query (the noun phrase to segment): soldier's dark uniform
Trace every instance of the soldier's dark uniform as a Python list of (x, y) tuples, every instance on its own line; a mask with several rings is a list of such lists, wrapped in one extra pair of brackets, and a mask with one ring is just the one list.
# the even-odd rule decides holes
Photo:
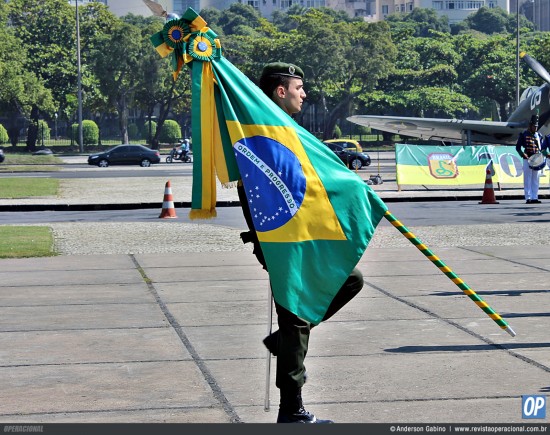
[[(325, 422), (332, 422), (329, 420), (318, 420), (303, 408), (301, 391), (306, 379), (306, 372), (304, 361), (308, 350), (309, 338), (312, 324), (298, 317), (280, 305), (275, 301), (279, 329), (265, 339), (264, 344), (277, 358), (276, 385), (280, 390), (281, 399), (277, 422), (298, 422), (302, 423)], [(331, 303), (323, 320), (327, 320), (360, 292), (364, 283), (360, 270), (354, 269)], [(254, 246), (254, 253), (264, 269), (268, 270), (255, 230), (247, 198), (241, 180), (238, 184), (239, 197), (245, 219), (250, 230), (241, 234), (244, 243), (252, 242)], [(303, 78), (303, 73), (301, 69), (293, 65), (280, 63), (266, 65), (263, 74), (277, 75), (279, 70), (282, 75), (289, 76), (289, 70), (298, 78)]]

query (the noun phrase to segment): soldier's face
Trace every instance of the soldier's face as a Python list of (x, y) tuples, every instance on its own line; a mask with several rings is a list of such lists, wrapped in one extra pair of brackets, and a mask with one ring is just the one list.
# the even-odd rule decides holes
[(289, 82), (288, 88), (281, 86), (277, 87), (278, 104), (284, 111), (291, 115), (301, 111), (303, 102), (306, 97), (306, 94), (303, 88), (303, 83), (302, 79), (296, 78), (291, 78)]

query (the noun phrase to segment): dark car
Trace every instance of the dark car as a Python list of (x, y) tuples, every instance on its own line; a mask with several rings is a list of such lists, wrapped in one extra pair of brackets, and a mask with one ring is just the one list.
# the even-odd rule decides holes
[(5, 153), (4, 155), (3, 149), (0, 148), (0, 163), (2, 163), (5, 159)]
[(106, 167), (110, 165), (126, 165), (137, 164), (143, 167), (149, 167), (151, 164), (160, 162), (160, 155), (159, 151), (153, 150), (141, 145), (119, 145), (104, 152), (92, 154), (88, 158), (88, 164), (92, 165), (96, 165), (100, 167)]
[(371, 163), (371, 159), (369, 155), (363, 152), (358, 152), (356, 147), (351, 142), (349, 145), (344, 142), (337, 142), (325, 141), (324, 144), (328, 147), (351, 169), (357, 170), (362, 168), (364, 166), (369, 166)]

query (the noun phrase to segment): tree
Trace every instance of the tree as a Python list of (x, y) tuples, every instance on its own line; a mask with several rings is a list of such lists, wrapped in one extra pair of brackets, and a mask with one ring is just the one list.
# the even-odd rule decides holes
[[(330, 136), (338, 120), (345, 117), (352, 109), (355, 97), (374, 87), (380, 79), (387, 76), (391, 70), (396, 51), (390, 37), (389, 28), (385, 22), (370, 24), (355, 20), (340, 21), (337, 14), (328, 14), (321, 10), (310, 9), (303, 14), (289, 16), (284, 20), (285, 28), (295, 28), (290, 31), (282, 31), (272, 24), (261, 19), (255, 30), (263, 36), (256, 38), (241, 35), (228, 38), (222, 41), (227, 58), (253, 80), (257, 79), (264, 65), (269, 62), (284, 61), (300, 65), (305, 73), (305, 84), (308, 96), (306, 100), (307, 105), (322, 106), (315, 111), (324, 115), (323, 133), (326, 137)], [(306, 105), (299, 116), (303, 116), (309, 110)]]
[(223, 28), (218, 24), (223, 14), (222, 11), (213, 7), (209, 7), (201, 10), (200, 14), (207, 23), (208, 25), (214, 32), (220, 36), (224, 36)]
[[(452, 25), (453, 34), (465, 33), (472, 30), (489, 35), (499, 33), (516, 33), (517, 17), (515, 14), (510, 14), (500, 7), (492, 8), (483, 6), (469, 16), (461, 22)], [(533, 29), (533, 24), (525, 16), (525, 8), (530, 6), (531, 2), (526, 2), (521, 5), (520, 18), (520, 28)]]
[(380, 85), (376, 91), (362, 95), (361, 99), (369, 113), (392, 115), (430, 117), (462, 117), (466, 111), (474, 112), (478, 109), (473, 105), (470, 98), (464, 94), (460, 86), (458, 68), (462, 59), (448, 34), (432, 31), (432, 36), (428, 38), (420, 37), (412, 37), (400, 39), (397, 44), (398, 52), (394, 71), (386, 79), (381, 81)]
[(469, 15), (464, 21), (468, 24), (470, 28), (487, 34), (502, 33), (507, 30), (508, 14), (501, 7), (494, 8), (490, 8), (483, 6), (474, 13)]
[(163, 25), (159, 20), (143, 29), (141, 45), (142, 54), (139, 59), (138, 67), (135, 73), (137, 82), (135, 94), (135, 106), (144, 112), (147, 120), (151, 120), (156, 107), (159, 112), (158, 122), (155, 126), (155, 130), (147, 134), (153, 148), (158, 150), (159, 138), (163, 124), (172, 111), (177, 114), (190, 112), (191, 96), (190, 87), (190, 77), (185, 66), (180, 74), (177, 81), (173, 80), (170, 66), (166, 59), (162, 59), (151, 45), (149, 36), (161, 30)]
[(420, 8), (414, 8), (412, 12), (407, 14), (396, 13), (388, 15), (385, 20), (391, 24), (392, 32), (401, 33), (406, 32), (409, 36), (422, 37), (429, 37), (432, 31), (438, 32), (449, 33), (450, 29), (448, 17), (444, 16), (440, 17), (434, 9)]
[(230, 7), (220, 16), (217, 23), (223, 30), (224, 34), (234, 34), (239, 32), (239, 27), (245, 26), (253, 29), (259, 25), (261, 18), (261, 16), (257, 10), (247, 4), (237, 3), (232, 3)]
[(128, 112), (129, 104), (133, 100), (137, 85), (137, 73), (142, 52), (142, 36), (139, 28), (123, 22), (117, 22), (111, 35), (101, 35), (98, 39), (98, 44), (91, 55), (94, 71), (98, 81), (98, 87), (107, 98), (108, 104), (117, 108), (121, 138), (122, 143), (129, 143), (127, 127), (128, 123)]
[(462, 60), (459, 68), (461, 80), (463, 84), (464, 93), (469, 96), (481, 106), (484, 101), (493, 100), (498, 105), (501, 120), (507, 120), (509, 112), (508, 107), (510, 103), (515, 101), (515, 79), (516, 75), (515, 66), (515, 42), (512, 36), (496, 34), (482, 39), (467, 35), (460, 35), (455, 40), (456, 48), (462, 52)]
[[(50, 116), (55, 110), (54, 99), (57, 104), (63, 104), (64, 97), (75, 84), (74, 41), (74, 18), (71, 13), (72, 9), (67, 2), (60, 0), (11, 0), (8, 4), (8, 15), (11, 26), (17, 29), (17, 36), (26, 52), (23, 62), (24, 69), (34, 74), (38, 79), (29, 78), (38, 87), (29, 89), (30, 84), (24, 84), (31, 93), (27, 101), (32, 101), (30, 109), (25, 112), (30, 122), (27, 139), (27, 148), (32, 151), (35, 147), (38, 131), (38, 122), (41, 112)], [(43, 87), (37, 83), (43, 83)]]
[(289, 44), (286, 48), (285, 60), (302, 65), (306, 75), (306, 84), (312, 100), (321, 103), (326, 117), (323, 134), (326, 139), (333, 130), (338, 120), (351, 112), (355, 97), (375, 87), (379, 80), (387, 76), (393, 68), (393, 63), (396, 53), (395, 47), (391, 41), (388, 24), (381, 22), (369, 24), (361, 21), (343, 22), (337, 21), (331, 16), (317, 10), (310, 10), (303, 16), (294, 18), (299, 24), (295, 31), (291, 32)]
[[(102, 89), (99, 84), (99, 80), (93, 67), (94, 61), (94, 55), (97, 50), (102, 50), (102, 45), (112, 37), (111, 33), (117, 26), (120, 21), (104, 4), (97, 2), (90, 2), (79, 8), (80, 31), (81, 41), (80, 48), (82, 69), (82, 83), (83, 105), (85, 110), (92, 116), (96, 113), (105, 114), (111, 114), (116, 112), (115, 108), (111, 105), (107, 96), (103, 94)], [(70, 104), (77, 104), (77, 100), (73, 98), (69, 98)], [(74, 106), (72, 113), (76, 113), (76, 106)], [(143, 17), (136, 17), (137, 20), (143, 20)]]
[[(550, 32), (536, 32), (532, 34), (531, 38), (523, 38), (526, 42), (526, 51), (540, 63), (550, 72), (550, 52), (548, 48), (550, 45)], [(540, 77), (523, 64), (524, 67), (522, 77), (525, 76), (525, 85), (537, 85), (542, 83)]]

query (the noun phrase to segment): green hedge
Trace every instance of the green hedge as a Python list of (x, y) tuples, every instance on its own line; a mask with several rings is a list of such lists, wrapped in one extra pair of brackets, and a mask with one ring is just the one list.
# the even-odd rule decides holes
[(181, 128), (177, 122), (173, 120), (166, 120), (163, 124), (161, 132), (158, 140), (162, 143), (166, 143), (173, 144), (177, 143), (181, 136)]
[(47, 122), (43, 120), (39, 120), (38, 123), (38, 132), (37, 141), (41, 143), (43, 139), (44, 140), (48, 140), (51, 138), (50, 134), (51, 130), (48, 125)]
[(157, 124), (155, 121), (151, 121), (151, 127), (149, 132), (149, 121), (145, 121), (143, 129), (142, 136), (143, 137), (147, 138), (147, 141), (150, 142), (150, 139), (155, 136), (157, 128)]
[(9, 142), (9, 137), (7, 131), (3, 125), (1, 123), (0, 125), (0, 144), (4, 144)]
[(132, 140), (139, 139), (139, 130), (138, 126), (134, 123), (132, 123), (128, 125), (128, 136), (130, 140)]
[[(84, 120), (82, 123), (83, 135), (83, 139), (84, 145), (97, 145), (99, 141), (99, 128), (95, 122), (91, 120)], [(75, 142), (79, 144), (79, 139), (78, 124), (72, 124), (72, 137)]]

